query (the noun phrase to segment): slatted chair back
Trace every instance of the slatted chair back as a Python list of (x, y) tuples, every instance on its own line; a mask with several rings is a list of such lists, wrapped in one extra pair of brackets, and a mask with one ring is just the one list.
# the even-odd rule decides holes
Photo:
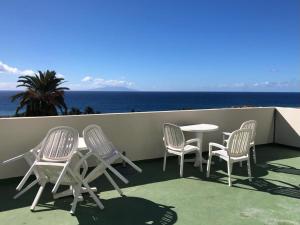
[(77, 150), (78, 144), (78, 140), (79, 136), (78, 131), (73, 128), (65, 126), (61, 126), (59, 127), (51, 128), (44, 139), (40, 149), (38, 157), (42, 160), (46, 161), (50, 161), (61, 162), (66, 161), (71, 158), (72, 153)]
[(228, 155), (231, 157), (238, 157), (247, 155), (249, 152), (251, 139), (252, 133), (252, 129), (240, 129), (233, 132), (232, 133), (229, 138), (227, 147), (228, 149)]
[(84, 140), (88, 148), (89, 149), (97, 154), (98, 154), (103, 158), (109, 157), (109, 156), (113, 155), (116, 150), (116, 149), (106, 136), (100, 126), (94, 124), (88, 126), (83, 130), (83, 134)]
[(181, 151), (183, 150), (185, 143), (185, 138), (183, 133), (181, 129), (177, 126), (173, 124), (167, 123), (166, 122), (163, 126), (164, 142), (166, 146), (166, 148), (168, 148), (172, 150)]
[(241, 125), (240, 129), (250, 129), (252, 130), (251, 141), (252, 143), (255, 139), (256, 134), (256, 130), (257, 122), (254, 120), (248, 120), (250, 121), (246, 121)]

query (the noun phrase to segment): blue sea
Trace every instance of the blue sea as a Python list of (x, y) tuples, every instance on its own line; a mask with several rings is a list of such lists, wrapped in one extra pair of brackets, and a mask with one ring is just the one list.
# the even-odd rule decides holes
[[(138, 112), (145, 111), (158, 111), (171, 110), (194, 109), (203, 109), (212, 108), (231, 107), (254, 106), (275, 106), (300, 107), (300, 92), (296, 93), (244, 92), (110, 92), (76, 91), (68, 91), (65, 96), (66, 102), (69, 108), (74, 107), (80, 108), (82, 110), (87, 106), (93, 107), (95, 111), (103, 113), (129, 112), (134, 111)], [(0, 116), (6, 116), (13, 115), (17, 106), (17, 103), (12, 103), (9, 98), (17, 92), (15, 91), (0, 91)]]

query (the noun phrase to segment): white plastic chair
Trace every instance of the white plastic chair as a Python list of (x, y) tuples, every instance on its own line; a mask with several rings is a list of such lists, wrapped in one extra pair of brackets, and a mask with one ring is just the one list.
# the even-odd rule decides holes
[[(163, 166), (163, 171), (165, 171), (166, 167), (167, 154), (172, 154), (176, 155), (180, 157), (180, 177), (184, 176), (183, 175), (184, 158), (185, 154), (196, 152), (197, 153), (197, 157), (200, 163), (200, 170), (202, 173), (202, 152), (201, 148), (198, 147), (199, 145), (200, 140), (198, 138), (192, 139), (185, 141), (185, 138), (181, 128), (173, 124), (167, 123), (166, 122), (163, 126), (163, 132), (164, 136), (163, 139), (165, 147), (164, 159)], [(196, 143), (197, 146), (191, 145), (192, 143)]]
[[(253, 157), (254, 163), (256, 163), (256, 158), (255, 141), (256, 132), (257, 122), (254, 120), (251, 120), (243, 122), (240, 128), (241, 129), (251, 129), (252, 131), (250, 146), (251, 149), (252, 147)], [(229, 137), (231, 133), (229, 132), (223, 132), (223, 144), (225, 145), (228, 140)], [(242, 165), (241, 162), (240, 165)]]
[[(16, 161), (20, 159), (24, 159), (29, 166), (30, 167), (32, 166), (35, 161), (39, 151), (42, 143), (41, 143), (35, 147), (27, 152), (18, 156), (12, 158), (2, 162), (3, 165), (5, 165)], [(39, 174), (37, 170), (34, 170), (33, 172), (36, 178), (35, 180), (34, 180), (29, 184), (12, 198), (16, 199), (22, 195), (38, 183), (40, 175)]]
[[(236, 162), (240, 162), (247, 161), (247, 162), (249, 181), (252, 181), (251, 176), (251, 171), (249, 154), (250, 144), (252, 133), (252, 129), (240, 129), (231, 133), (228, 140), (227, 145), (228, 146), (224, 146), (220, 144), (214, 143), (209, 143), (209, 155), (207, 167), (207, 177), (211, 176), (210, 175), (210, 170), (212, 158), (212, 156), (217, 156), (221, 159), (225, 160), (227, 162), (228, 176), (228, 182), (230, 187), (232, 184), (231, 182), (232, 164)], [(213, 150), (213, 147), (218, 148), (215, 150)]]
[[(55, 184), (52, 193), (55, 193), (60, 185), (66, 185), (71, 187), (74, 197), (70, 213), (74, 213), (76, 209), (77, 203), (80, 198), (81, 191), (83, 185), (101, 210), (105, 207), (103, 205), (83, 178), (79, 168), (87, 162), (81, 161), (82, 155), (77, 151), (78, 141), (78, 132), (74, 129), (70, 127), (57, 127), (50, 130), (43, 141), (39, 152), (35, 161), (16, 189), (20, 190), (30, 175), (36, 169), (40, 175), (39, 180), (40, 187), (31, 207), (33, 211), (47, 183), (51, 183)], [(83, 175), (86, 171), (87, 165), (85, 165)]]
[(128, 180), (113, 167), (110, 165), (119, 159), (123, 160), (127, 163), (137, 171), (141, 173), (143, 170), (136, 165), (130, 160), (118, 151), (105, 135), (100, 126), (96, 125), (88, 125), (83, 131), (83, 136), (87, 147), (90, 151), (85, 157), (87, 158), (91, 156), (96, 157), (99, 163), (97, 167), (87, 175), (86, 179), (91, 180), (95, 179), (103, 172), (110, 182), (121, 195), (123, 195), (121, 191), (114, 181), (105, 170), (108, 169), (113, 173), (126, 184), (128, 183)]

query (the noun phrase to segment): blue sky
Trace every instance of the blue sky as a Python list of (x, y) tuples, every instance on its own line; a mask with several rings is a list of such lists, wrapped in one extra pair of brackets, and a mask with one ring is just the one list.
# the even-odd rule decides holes
[(0, 6), (0, 89), (14, 89), (18, 75), (29, 74), (38, 70), (55, 70), (68, 81), (65, 85), (78, 90), (112, 86), (117, 87), (122, 86), (147, 91), (300, 91), (300, 0), (221, 0), (193, 1), (161, 0), (77, 1), (3, 0)]

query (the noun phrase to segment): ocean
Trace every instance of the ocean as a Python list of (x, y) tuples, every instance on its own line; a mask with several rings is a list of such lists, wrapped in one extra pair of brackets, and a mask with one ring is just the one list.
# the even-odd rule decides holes
[[(65, 98), (68, 108), (75, 107), (79, 108), (83, 111), (86, 106), (92, 107), (95, 111), (103, 113), (131, 112), (154, 111), (176, 110), (189, 109), (203, 109), (229, 107), (258, 106), (275, 106), (296, 107), (300, 107), (300, 92), (296, 93), (290, 93), (250, 92), (111, 92), (77, 91), (67, 91)], [(10, 97), (16, 93), (16, 91), (0, 91), (0, 116), (10, 116), (14, 114), (17, 104), (10, 101)]]

